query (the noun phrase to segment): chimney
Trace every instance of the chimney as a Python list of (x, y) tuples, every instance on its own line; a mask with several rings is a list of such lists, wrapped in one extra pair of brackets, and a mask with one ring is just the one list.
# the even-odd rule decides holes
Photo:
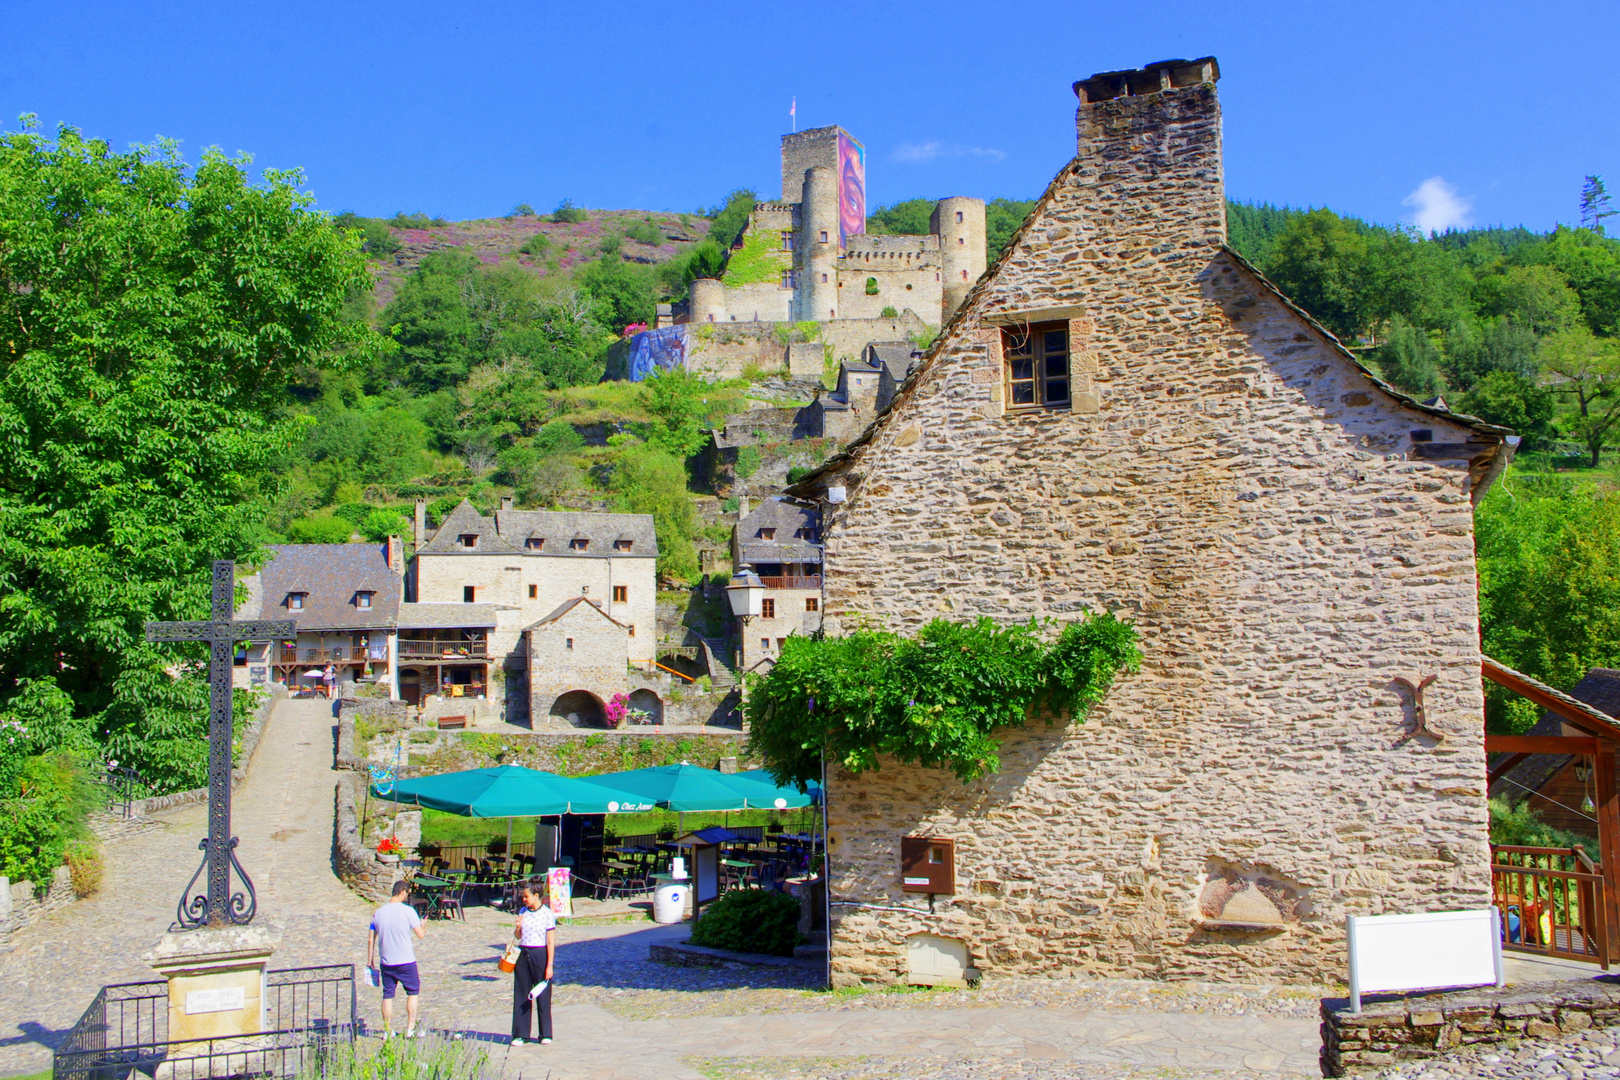
[(500, 511), (503, 512), (514, 510), (515, 499), (511, 496), (501, 497), (499, 507)]
[(738, 518), (739, 522), (748, 516), (750, 509), (750, 500), (747, 494), (739, 495)]
[(1220, 112), (1216, 88), (1220, 70), (1214, 57), (1163, 61), (1135, 70), (1100, 73), (1072, 84), (1078, 98), (1075, 185), (1088, 194), (1094, 219), (1113, 236), (1151, 235), (1164, 242), (1195, 246), (1224, 244), (1226, 237)]
[(385, 545), (385, 553), (388, 565), (392, 572), (402, 575), (404, 567), (402, 538), (390, 535), (387, 539)]
[(425, 499), (419, 499), (415, 501), (414, 518), (414, 549), (419, 550), (427, 543), (426, 528), (426, 513), (427, 503)]

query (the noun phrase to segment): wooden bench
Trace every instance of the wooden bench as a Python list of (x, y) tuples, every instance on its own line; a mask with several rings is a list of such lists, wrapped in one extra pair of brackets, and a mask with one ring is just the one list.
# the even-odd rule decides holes
[(456, 715), (452, 716), (440, 716), (437, 721), (437, 726), (439, 730), (465, 729), (467, 726), (467, 717), (464, 715)]

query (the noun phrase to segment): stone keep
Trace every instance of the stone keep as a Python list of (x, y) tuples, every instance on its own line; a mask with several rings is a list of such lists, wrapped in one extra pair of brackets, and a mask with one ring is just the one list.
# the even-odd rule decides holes
[[(1508, 459), (1509, 432), (1418, 404), (1371, 378), (1333, 338), (1226, 248), (1217, 75), (1213, 58), (1098, 76), (1078, 84), (1078, 151), (879, 422), (793, 492), (813, 497), (843, 485), (848, 501), (826, 506), (824, 613), (829, 634), (869, 622), (911, 632), (933, 617), (1065, 620), (1106, 608), (1137, 625), (1145, 658), (1140, 675), (1123, 677), (1085, 723), (1035, 723), (1003, 741), (1001, 771), (966, 788), (947, 772), (895, 766), (829, 780), (835, 984), (906, 979), (907, 938), (927, 933), (967, 942), (972, 967), (991, 973), (1322, 981), (1344, 977), (1343, 916), (1484, 906), (1490, 895), (1472, 503)], [(1052, 322), (1068, 328), (1073, 394), (1065, 408), (1008, 409), (1002, 328)], [(900, 891), (898, 845), (905, 835), (954, 839), (956, 894), (928, 905)], [(1412, 706), (1394, 679), (1430, 676), (1428, 722), (1446, 738), (1397, 741), (1412, 725)]]

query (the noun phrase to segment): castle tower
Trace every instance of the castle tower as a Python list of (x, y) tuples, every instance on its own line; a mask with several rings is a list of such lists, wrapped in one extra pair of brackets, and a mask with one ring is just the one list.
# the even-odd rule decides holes
[(782, 187), (781, 201), (791, 203), (802, 202), (802, 189), (806, 170), (815, 167), (827, 167), (836, 175), (838, 168), (838, 141), (840, 136), (849, 137), (839, 126), (831, 126), (782, 135), (781, 142)]
[(801, 255), (795, 299), (795, 318), (801, 321), (826, 321), (837, 317), (838, 303), (837, 261), (840, 245), (837, 171), (827, 166), (816, 166), (805, 170), (801, 184), (800, 243), (796, 246)]
[(941, 326), (948, 321), (965, 299), (969, 291), (986, 269), (987, 257), (985, 205), (983, 200), (969, 197), (956, 197), (940, 200), (932, 214), (930, 231), (940, 237), (942, 292)]
[(714, 322), (722, 322), (727, 320), (723, 283), (719, 279), (709, 278), (696, 278), (690, 283), (689, 300), (689, 321), (693, 323)]

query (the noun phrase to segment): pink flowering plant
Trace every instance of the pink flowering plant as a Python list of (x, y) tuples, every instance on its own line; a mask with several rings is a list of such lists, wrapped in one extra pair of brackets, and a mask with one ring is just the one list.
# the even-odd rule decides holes
[(606, 707), (606, 722), (608, 727), (617, 728), (623, 723), (629, 712), (628, 695), (621, 692), (614, 695)]

